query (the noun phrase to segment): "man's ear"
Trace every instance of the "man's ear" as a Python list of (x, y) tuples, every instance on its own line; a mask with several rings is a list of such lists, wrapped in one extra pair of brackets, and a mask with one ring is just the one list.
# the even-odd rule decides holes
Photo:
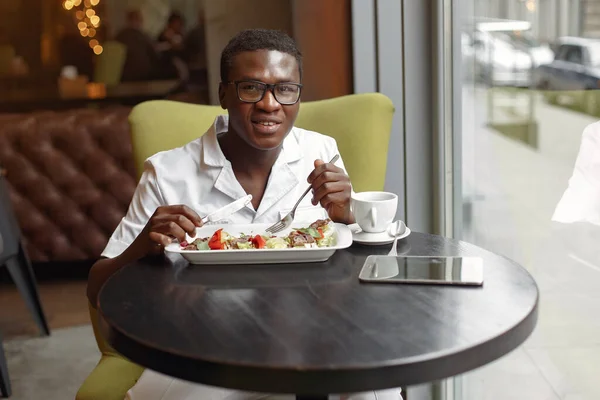
[(226, 95), (226, 86), (223, 82), (219, 83), (219, 91), (218, 89), (219, 95), (219, 101), (222, 108), (222, 109), (226, 110), (227, 108), (225, 99)]

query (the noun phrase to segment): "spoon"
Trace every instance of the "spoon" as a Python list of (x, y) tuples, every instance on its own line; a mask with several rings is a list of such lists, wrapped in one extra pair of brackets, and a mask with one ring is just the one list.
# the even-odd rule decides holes
[(388, 256), (397, 256), (397, 242), (399, 237), (405, 233), (407, 228), (404, 222), (399, 220), (392, 223), (388, 228), (388, 234), (394, 238), (393, 246), (391, 250), (388, 254)]

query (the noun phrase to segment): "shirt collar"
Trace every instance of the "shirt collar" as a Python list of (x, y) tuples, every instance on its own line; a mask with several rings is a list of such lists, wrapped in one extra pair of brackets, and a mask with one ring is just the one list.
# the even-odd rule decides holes
[[(228, 115), (218, 115), (211, 126), (201, 139), (203, 152), (202, 157), (205, 164), (215, 167), (223, 167), (230, 164), (223, 154), (217, 139), (218, 135), (228, 130)], [(275, 164), (290, 163), (300, 160), (303, 156), (302, 148), (298, 142), (297, 133), (298, 128), (293, 127), (288, 136), (284, 139), (282, 151)]]
[(215, 121), (201, 139), (202, 143), (202, 152), (203, 150), (202, 158), (205, 164), (216, 167), (222, 167), (228, 164), (228, 161), (225, 157), (221, 149), (217, 139), (218, 134), (227, 131), (228, 123), (228, 117), (225, 115), (221, 115), (216, 117)]

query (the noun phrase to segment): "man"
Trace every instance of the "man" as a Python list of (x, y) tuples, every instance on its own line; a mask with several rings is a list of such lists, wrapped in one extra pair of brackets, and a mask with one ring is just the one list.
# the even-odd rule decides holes
[(142, 13), (138, 10), (129, 10), (126, 16), (126, 27), (117, 34), (115, 39), (126, 46), (126, 59), (123, 68), (122, 81), (142, 81), (151, 80), (156, 77), (156, 66), (159, 60), (159, 56), (150, 37), (143, 30), (143, 18)]
[(157, 39), (159, 43), (165, 45), (166, 47), (175, 51), (181, 51), (183, 47), (184, 34), (184, 30), (185, 22), (182, 16), (178, 13), (174, 12), (168, 18), (167, 23), (163, 30), (160, 34)]
[[(231, 223), (275, 223), (291, 209), (308, 184), (312, 185), (313, 193), (298, 208), (296, 218), (308, 219), (328, 216), (334, 221), (347, 224), (355, 222), (350, 207), (351, 184), (341, 160), (334, 165), (326, 162), (339, 152), (333, 138), (292, 126), (298, 114), (301, 89), (302, 59), (294, 41), (284, 33), (266, 30), (248, 30), (240, 33), (231, 40), (222, 53), (219, 95), (222, 108), (228, 110), (228, 117), (218, 117), (212, 127), (200, 138), (180, 148), (156, 154), (147, 160), (144, 172), (127, 214), (112, 236), (103, 254), (106, 258), (97, 262), (90, 271), (88, 294), (91, 304), (96, 305), (98, 291), (107, 278), (127, 263), (152, 253), (157, 253), (174, 238), (184, 240), (186, 232), (192, 235), (201, 222), (199, 215), (205, 215), (247, 194), (253, 195), (252, 204), (230, 217)], [(126, 397), (133, 400), (246, 399), (270, 398), (265, 395), (238, 392), (186, 382), (147, 370)], [(379, 399), (401, 399), (398, 390), (378, 393)], [(374, 393), (350, 397), (350, 399), (374, 399)]]

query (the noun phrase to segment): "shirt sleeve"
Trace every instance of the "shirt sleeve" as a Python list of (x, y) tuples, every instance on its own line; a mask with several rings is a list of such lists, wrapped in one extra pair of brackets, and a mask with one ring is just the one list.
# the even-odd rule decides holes
[(113, 258), (119, 255), (130, 246), (140, 233), (157, 208), (165, 203), (158, 184), (156, 170), (150, 161), (146, 161), (141, 179), (135, 191), (127, 212), (111, 236), (107, 245), (102, 253), (102, 257)]
[(584, 221), (593, 223), (600, 224), (600, 125), (594, 123), (584, 131), (580, 148), (575, 164), (574, 171), (567, 188), (556, 208), (552, 220), (557, 222), (568, 223)]

